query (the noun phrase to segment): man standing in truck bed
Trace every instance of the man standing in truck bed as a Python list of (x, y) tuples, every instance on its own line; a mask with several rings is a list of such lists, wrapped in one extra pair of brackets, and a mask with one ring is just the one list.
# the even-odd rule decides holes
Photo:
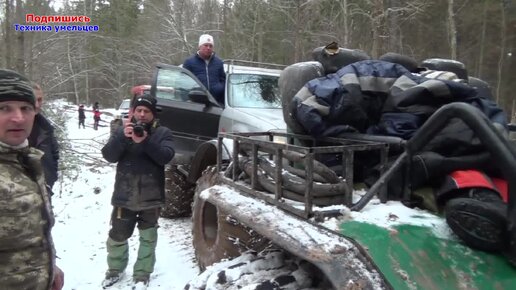
[(192, 56), (186, 59), (183, 65), (184, 68), (192, 72), (203, 84), (210, 92), (220, 104), (224, 104), (224, 90), (226, 77), (224, 72), (223, 63), (221, 59), (214, 54), (214, 41), (212, 36), (208, 34), (202, 34), (199, 39), (199, 50)]

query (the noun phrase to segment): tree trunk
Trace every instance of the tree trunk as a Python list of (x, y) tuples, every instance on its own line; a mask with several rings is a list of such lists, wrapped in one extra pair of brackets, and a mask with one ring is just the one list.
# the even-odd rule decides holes
[(340, 46), (347, 47), (348, 47), (350, 43), (349, 36), (350, 33), (349, 28), (349, 19), (348, 6), (348, 2), (347, 0), (343, 0), (341, 6), (343, 16), (344, 22), (343, 20), (343, 24), (344, 40), (343, 38), (344, 43)]
[(482, 78), (482, 68), (484, 60), (484, 43), (486, 38), (487, 22), (487, 16), (488, 0), (484, 0), (482, 19), (482, 27), (481, 38), (479, 43), (480, 47), (479, 53), (479, 57), (476, 70), (476, 77), (481, 78)]
[(6, 0), (5, 9), (5, 23), (4, 32), (5, 38), (4, 36), (5, 52), (5, 60), (6, 58), (5, 64), (6, 68), (12, 68), (13, 51), (12, 50), (12, 29), (13, 27), (11, 25), (12, 21), (12, 17), (11, 12), (13, 7), (12, 6), (12, 1), (14, 0)]
[(501, 95), (503, 77), (502, 76), (504, 61), (506, 52), (505, 51), (507, 39), (506, 38), (506, 23), (505, 6), (504, 1), (501, 1), (500, 4), (500, 43), (500, 50), (498, 62), (497, 72), (496, 95), (496, 101), (498, 104), (503, 106), (502, 102), (503, 98)]
[(75, 96), (75, 100), (76, 104), (79, 104), (79, 99), (77, 82), (75, 73), (73, 68), (71, 52), (70, 35), (70, 33), (68, 33), (67, 36), (67, 56), (69, 68), (73, 85), (73, 93)]
[(301, 16), (301, 10), (303, 9), (300, 4), (300, 1), (296, 1), (296, 18), (295, 29), (294, 34), (295, 32), (294, 41), (294, 63), (296, 63), (300, 61), (300, 57), (301, 39), (301, 32), (303, 28)]
[(455, 20), (454, 4), (454, 0), (448, 0), (448, 29), (449, 33), (450, 53), (450, 58), (454, 60), (458, 59), (457, 58), (457, 30)]
[[(16, 48), (17, 46), (16, 63), (15, 70), (22, 74), (25, 74), (25, 33), (20, 31), (18, 31), (16, 37)], [(22, 0), (16, 0), (16, 23), (22, 23), (24, 22), (23, 11), (23, 4)]]
[(371, 56), (374, 58), (378, 58), (383, 50), (383, 42), (385, 27), (384, 22), (384, 18), (383, 0), (374, 0), (373, 6), (372, 21), (372, 43)]
[[(399, 12), (393, 9), (387, 9), (386, 14), (386, 21), (388, 24), (388, 28), (387, 30), (388, 34), (386, 35), (388, 44), (387, 49), (389, 51), (402, 53), (402, 48), (401, 39), (399, 31)], [(400, 6), (399, 0), (388, 0), (388, 8), (395, 8)]]

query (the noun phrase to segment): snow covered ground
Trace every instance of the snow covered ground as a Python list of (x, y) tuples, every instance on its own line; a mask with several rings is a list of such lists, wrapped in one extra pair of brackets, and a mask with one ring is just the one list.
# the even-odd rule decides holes
[[(56, 222), (53, 232), (58, 257), (57, 264), (65, 273), (65, 290), (98, 290), (107, 268), (105, 244), (109, 228), (109, 220), (111, 209), (110, 199), (112, 194), (115, 172), (115, 164), (109, 164), (103, 160), (100, 151), (109, 136), (109, 117), (105, 113), (103, 117), (107, 122), (101, 123), (98, 131), (93, 130), (91, 112), (86, 113), (86, 129), (78, 129), (77, 111), (75, 107), (60, 111), (66, 115), (68, 138), (72, 143), (73, 155), (81, 165), (76, 169), (70, 169), (68, 173), (73, 176), (57, 182), (54, 186), (53, 204)], [(182, 289), (187, 282), (198, 274), (198, 269), (195, 263), (191, 239), (191, 220), (187, 218), (174, 220), (160, 219), (160, 224), (155, 271), (152, 275), (148, 289)], [(132, 288), (132, 266), (134, 262), (138, 245), (138, 235), (136, 230), (130, 241), (130, 262), (124, 280), (110, 288), (115, 290)]]

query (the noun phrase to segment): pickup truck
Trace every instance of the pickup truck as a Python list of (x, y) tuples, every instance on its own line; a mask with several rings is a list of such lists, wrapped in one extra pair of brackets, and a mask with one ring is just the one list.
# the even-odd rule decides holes
[(166, 196), (167, 204), (161, 215), (168, 217), (190, 216), (195, 183), (205, 168), (216, 163), (217, 149), (217, 143), (216, 139), (219, 132), (286, 131), (286, 125), (282, 118), (281, 99), (279, 93), (278, 80), (282, 66), (273, 64), (229, 60), (224, 63), (226, 75), (225, 98), (224, 104), (218, 102), (191, 72), (179, 66), (164, 64), (157, 64), (151, 83), (150, 93), (157, 98), (158, 116), (161, 125), (171, 129), (175, 137), (175, 146), (176, 154), (166, 172)]

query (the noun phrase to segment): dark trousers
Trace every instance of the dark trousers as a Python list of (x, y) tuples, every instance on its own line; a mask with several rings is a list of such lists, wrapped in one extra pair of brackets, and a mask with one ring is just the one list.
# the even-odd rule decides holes
[(81, 124), (84, 129), (85, 127), (85, 119), (83, 118), (81, 119), (79, 119), (79, 129), (81, 126)]
[(111, 228), (109, 232), (109, 237), (115, 241), (120, 242), (124, 241), (131, 237), (134, 231), (135, 226), (137, 225), (139, 230), (144, 230), (150, 228), (157, 227), (157, 220), (158, 222), (160, 208), (156, 208), (140, 211), (131, 211), (131, 210), (119, 207), (114, 207), (112, 212), (111, 219)]

